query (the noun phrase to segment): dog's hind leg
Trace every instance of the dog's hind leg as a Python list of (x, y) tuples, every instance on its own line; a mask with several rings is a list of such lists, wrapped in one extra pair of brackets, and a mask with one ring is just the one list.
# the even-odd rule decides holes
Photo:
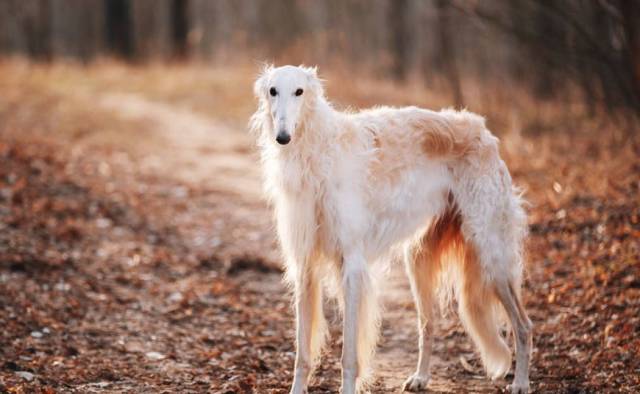
[(419, 344), (419, 354), (416, 372), (406, 380), (403, 386), (403, 391), (420, 391), (426, 389), (430, 376), (430, 360), (432, 344), (432, 335), (437, 284), (442, 264), (443, 254), (454, 245), (458, 233), (459, 223), (457, 218), (451, 211), (447, 213), (433, 222), (418, 244), (406, 245), (404, 258), (406, 271), (409, 279), (416, 307), (418, 318)]
[(508, 200), (503, 208), (486, 212), (492, 217), (488, 218), (478, 215), (469, 218), (468, 237), (463, 275), (460, 304), (461, 316), (470, 334), (479, 347), (483, 362), (490, 376), (496, 378), (504, 376), (511, 366), (510, 351), (505, 345), (498, 331), (500, 312), (505, 312), (514, 334), (516, 345), (516, 367), (513, 385), (510, 387), (513, 393), (527, 393), (529, 388), (529, 365), (531, 353), (532, 329), (531, 323), (525, 312), (520, 300), (519, 291), (522, 275), (521, 237), (524, 232), (522, 220), (524, 216), (517, 205)]
[(406, 380), (403, 386), (403, 391), (420, 391), (426, 389), (430, 376), (430, 362), (432, 343), (433, 311), (435, 273), (429, 257), (430, 252), (427, 250), (415, 250), (416, 248), (409, 246), (405, 248), (405, 267), (410, 283), (416, 307), (419, 337), (419, 352), (418, 361), (415, 373)]
[(510, 281), (500, 281), (496, 286), (496, 293), (506, 311), (515, 337), (516, 353), (516, 364), (514, 376), (514, 380), (511, 386), (511, 392), (514, 394), (524, 394), (528, 392), (529, 388), (529, 368), (532, 345), (532, 324), (523, 307), (518, 293)]
[(499, 158), (496, 144), (481, 144), (453, 169), (455, 179), (453, 193), (462, 218), (461, 230), (465, 240), (465, 257), (462, 269), (462, 282), (458, 289), (460, 315), (470, 335), (478, 347), (486, 370), (493, 379), (503, 377), (511, 367), (511, 352), (504, 342), (498, 329), (505, 311), (510, 322), (516, 339), (516, 372), (512, 390), (517, 393), (526, 392), (528, 388), (528, 368), (531, 345), (531, 325), (519, 300), (518, 293), (523, 271), (522, 250), (527, 228), (527, 222), (521, 199), (513, 188), (511, 178), (503, 161)]
[(511, 352), (500, 333), (500, 324), (499, 313), (500, 303), (496, 296), (493, 285), (492, 280), (487, 278), (476, 252), (477, 248), (467, 244), (461, 272), (461, 281), (458, 288), (458, 303), (459, 315), (467, 331), (479, 350), (486, 371), (491, 379), (503, 378), (509, 370), (511, 365)]

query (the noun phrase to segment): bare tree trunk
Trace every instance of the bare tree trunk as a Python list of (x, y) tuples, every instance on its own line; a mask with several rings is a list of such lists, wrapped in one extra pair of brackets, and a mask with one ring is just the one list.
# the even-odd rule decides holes
[(405, 81), (408, 71), (408, 42), (410, 38), (409, 29), (407, 21), (408, 0), (391, 0), (389, 7), (389, 21), (391, 29), (391, 46), (390, 51), (392, 55), (392, 64), (391, 71), (394, 78), (399, 81)]
[(455, 106), (459, 108), (464, 105), (460, 77), (456, 62), (456, 49), (453, 41), (451, 32), (452, 18), (452, 10), (448, 0), (437, 0), (438, 20), (437, 26), (438, 30), (441, 61), (441, 68), (449, 83), (453, 96)]
[(170, 4), (169, 0), (134, 0), (131, 4), (133, 27), (133, 40), (135, 57), (139, 60), (157, 58), (162, 59), (167, 58), (170, 53), (171, 45), (171, 30), (169, 26), (170, 18)]
[(637, 109), (640, 108), (640, 4), (638, 1), (624, 0), (619, 0), (619, 7), (622, 17), (622, 22), (627, 42), (628, 50), (627, 60), (633, 85), (634, 105)]
[(52, 54), (51, 37), (51, 9), (49, 0), (6, 0), (0, 3), (0, 20), (1, 50), (11, 53), (11, 52), (24, 54), (38, 60), (49, 60)]
[(35, 4), (31, 4), (31, 8), (27, 14), (25, 21), (24, 32), (25, 30), (27, 41), (27, 48), (29, 55), (38, 60), (43, 60), (47, 61), (51, 59), (51, 25), (50, 0), (41, 0)]
[(173, 56), (177, 58), (186, 58), (189, 54), (188, 38), (189, 26), (189, 0), (173, 0), (171, 6), (171, 21), (173, 48)]
[(129, 0), (104, 0), (104, 7), (106, 15), (106, 24), (105, 22), (107, 48), (110, 53), (129, 59), (133, 57), (132, 27), (131, 24), (131, 9)]
[[(539, 32), (543, 32), (547, 39), (535, 41), (532, 45), (534, 52), (542, 54), (546, 53), (546, 48), (551, 42), (565, 42), (559, 35), (560, 25), (550, 18), (546, 9), (553, 0), (538, 0), (538, 7), (534, 8), (534, 18), (533, 25), (535, 30)], [(544, 99), (553, 98), (556, 93), (553, 88), (556, 86), (556, 68), (553, 63), (557, 57), (541, 55), (530, 59), (534, 62), (536, 71), (534, 89), (537, 97)], [(564, 53), (561, 61), (565, 61), (573, 54), (569, 53)]]
[(101, 50), (103, 31), (102, 27), (104, 20), (99, 0), (49, 0), (51, 4), (50, 8), (51, 14), (51, 43), (54, 56), (60, 56), (89, 61)]
[(295, 40), (300, 38), (305, 29), (305, 24), (304, 17), (299, 8), (299, 3), (294, 0), (283, 0), (279, 1), (265, 0), (260, 0), (257, 6), (262, 17), (258, 29), (261, 34), (259, 38), (262, 44), (266, 43), (274, 54), (281, 55), (287, 51)]

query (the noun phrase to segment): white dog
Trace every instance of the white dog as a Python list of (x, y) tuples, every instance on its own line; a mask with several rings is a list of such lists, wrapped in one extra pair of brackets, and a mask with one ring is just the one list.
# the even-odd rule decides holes
[(511, 367), (511, 352), (500, 334), (500, 318), (505, 312), (514, 333), (516, 352), (515, 378), (510, 390), (514, 393), (528, 392), (532, 326), (521, 303), (522, 245), (526, 232), (526, 217), (506, 166), (499, 156), (497, 139), (486, 129), (483, 117), (464, 111), (446, 110), (435, 112), (414, 107), (400, 108), (381, 107), (356, 113), (337, 112), (326, 99), (315, 69), (286, 66), (266, 68), (254, 85), (260, 106), (251, 119), (251, 128), (257, 135), (264, 165), (266, 190), (274, 205), (279, 238), (286, 262), (286, 273), (295, 293), (297, 355), (291, 393), (297, 394), (305, 392), (314, 365), (318, 360), (326, 332), (322, 303), (323, 284), (335, 283), (343, 313), (342, 393), (356, 393), (365, 381), (376, 342), (379, 317), (372, 264), (383, 259), (394, 245), (404, 245), (406, 267), (417, 307), (420, 336), (418, 369), (405, 383), (404, 390), (418, 391), (426, 388), (430, 376), (429, 365), (433, 313), (438, 285), (446, 278), (458, 301), (460, 317), (478, 348), (487, 373), (493, 378), (503, 377)]

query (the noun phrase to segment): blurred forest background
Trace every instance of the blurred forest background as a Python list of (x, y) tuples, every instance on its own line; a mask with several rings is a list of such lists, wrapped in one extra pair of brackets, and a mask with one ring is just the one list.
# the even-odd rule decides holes
[(285, 61), (304, 60), (309, 64), (350, 66), (399, 81), (418, 76), (428, 86), (448, 89), (455, 105), (464, 106), (465, 80), (489, 81), (502, 88), (514, 83), (523, 84), (539, 99), (572, 97), (578, 88), (592, 114), (600, 104), (608, 109), (629, 108), (640, 111), (640, 2), (624, 0), (564, 1), (497, 0), (475, 1), (441, 0), (329, 0), (325, 1), (293, 0), (7, 0), (0, 2), (0, 53), (19, 54), (46, 61), (61, 58), (72, 58), (87, 62), (102, 56), (117, 56), (131, 61), (200, 59), (220, 62), (252, 59)]
[[(329, 98), (337, 109), (413, 105), (429, 108), (465, 107), (486, 117), (488, 128), (500, 138), (500, 150), (516, 184), (524, 189), (530, 229), (523, 297), (534, 327), (531, 381), (534, 393), (640, 392), (640, 0), (0, 0), (0, 393), (139, 392), (176, 393), (288, 393), (294, 359), (294, 316), (282, 273), (270, 209), (262, 198), (259, 158), (246, 124), (257, 106), (251, 87), (264, 62), (318, 65)], [(385, 282), (385, 306), (372, 393), (396, 393), (417, 363), (415, 312), (401, 264), (395, 264)], [(510, 380), (487, 381), (479, 359), (456, 316), (447, 316), (436, 325), (430, 392), (502, 393)], [(340, 317), (328, 302), (331, 340), (308, 392), (336, 393), (340, 386)]]

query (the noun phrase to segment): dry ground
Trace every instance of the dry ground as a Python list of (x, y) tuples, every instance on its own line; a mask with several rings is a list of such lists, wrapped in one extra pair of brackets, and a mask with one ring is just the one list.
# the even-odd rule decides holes
[[(0, 63), (0, 336), (0, 392), (51, 392), (284, 393), (288, 387), (294, 357), (292, 311), (281, 277), (270, 215), (260, 198), (259, 171), (255, 150), (244, 128), (254, 104), (250, 94), (254, 67), (157, 66), (129, 67), (116, 64), (34, 66), (14, 60)], [(535, 392), (638, 392), (640, 388), (640, 145), (639, 130), (632, 125), (612, 126), (596, 117), (580, 117), (572, 104), (534, 103), (521, 94), (514, 97), (500, 92), (482, 101), (481, 89), (467, 101), (482, 103), (470, 109), (487, 114), (489, 126), (502, 137), (504, 156), (531, 204), (525, 301), (535, 326), (532, 380)], [(385, 290), (386, 311), (372, 392), (396, 392), (416, 360), (415, 315), (402, 271), (396, 266)], [(500, 392), (507, 381), (489, 382), (483, 377), (477, 358), (454, 315), (438, 324), (431, 392)], [(418, 104), (431, 107), (446, 105), (445, 99), (414, 84), (402, 87), (374, 80), (354, 81), (337, 73), (326, 75), (329, 95), (342, 107), (378, 104)], [(339, 389), (339, 320), (329, 303), (327, 310), (332, 317), (332, 341), (309, 392), (330, 393)]]

